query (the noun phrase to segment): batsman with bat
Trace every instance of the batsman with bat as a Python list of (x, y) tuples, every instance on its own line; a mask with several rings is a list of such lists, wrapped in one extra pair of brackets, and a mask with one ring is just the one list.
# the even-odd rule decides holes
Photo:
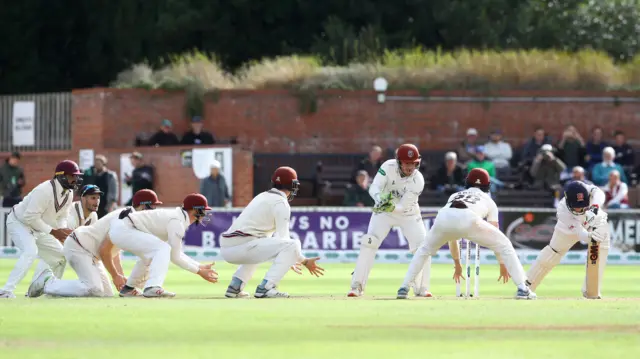
[[(426, 234), (426, 229), (423, 221), (418, 203), (418, 199), (424, 188), (424, 177), (418, 170), (421, 159), (419, 152), (416, 146), (412, 144), (402, 144), (396, 151), (396, 158), (383, 163), (375, 177), (369, 189), (369, 193), (375, 202), (367, 233), (361, 239), (360, 252), (352, 278), (351, 288), (347, 297), (359, 297), (363, 295), (367, 280), (375, 260), (376, 253), (382, 242), (387, 236), (392, 227), (400, 227), (403, 234), (408, 240), (410, 253), (414, 253), (423, 241)], [(421, 297), (430, 297), (433, 295), (428, 291), (430, 275), (431, 256), (425, 263), (412, 286), (415, 295)]]
[(571, 247), (578, 241), (589, 244), (585, 281), (582, 290), (583, 297), (590, 299), (601, 299), (600, 287), (610, 244), (609, 227), (606, 214), (601, 208), (605, 200), (605, 193), (594, 185), (589, 185), (579, 181), (574, 181), (568, 185), (564, 197), (559, 203), (557, 209), (557, 222), (550, 243), (542, 249), (535, 262), (529, 270), (527, 274), (528, 279), (527, 283), (531, 289), (535, 290), (549, 272), (556, 266)]

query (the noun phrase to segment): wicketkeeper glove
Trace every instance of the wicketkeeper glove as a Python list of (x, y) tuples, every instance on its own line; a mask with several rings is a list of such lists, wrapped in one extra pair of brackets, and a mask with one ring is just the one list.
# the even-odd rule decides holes
[(395, 208), (395, 204), (392, 201), (392, 195), (390, 194), (382, 194), (384, 195), (380, 195), (380, 200), (374, 205), (373, 210), (374, 213), (389, 212), (393, 212)]

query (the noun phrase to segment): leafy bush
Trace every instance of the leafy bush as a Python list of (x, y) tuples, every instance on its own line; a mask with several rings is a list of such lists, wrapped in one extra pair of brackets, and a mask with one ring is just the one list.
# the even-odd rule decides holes
[(145, 64), (136, 65), (119, 75), (113, 86), (121, 88), (137, 88), (173, 90), (180, 89), (200, 95), (212, 90), (281, 88), (299, 90), (336, 89), (350, 90), (372, 89), (372, 81), (380, 75), (389, 81), (390, 89), (445, 90), (477, 90), (481, 91), (513, 89), (532, 90), (556, 89), (577, 90), (640, 89), (640, 56), (625, 64), (619, 64), (606, 54), (592, 50), (584, 50), (577, 52), (532, 50), (528, 51), (483, 51), (461, 50), (453, 52), (434, 51), (418, 48), (405, 50), (387, 51), (376, 59), (365, 63), (354, 63), (341, 67), (322, 66), (319, 58), (295, 56), (283, 57), (249, 62), (234, 74), (224, 71), (214, 56), (194, 52), (170, 57), (166, 64), (155, 71)]

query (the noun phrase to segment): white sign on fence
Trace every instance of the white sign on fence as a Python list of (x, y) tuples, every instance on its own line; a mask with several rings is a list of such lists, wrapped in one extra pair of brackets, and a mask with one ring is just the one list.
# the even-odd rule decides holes
[(16, 101), (13, 105), (12, 127), (13, 131), (13, 146), (35, 146), (35, 102), (31, 101)]

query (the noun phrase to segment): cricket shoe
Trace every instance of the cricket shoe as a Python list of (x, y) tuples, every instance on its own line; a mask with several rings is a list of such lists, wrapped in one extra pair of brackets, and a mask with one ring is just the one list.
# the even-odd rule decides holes
[(414, 295), (417, 297), (422, 297), (429, 298), (433, 297), (432, 293), (425, 289), (414, 287), (413, 286)]
[(16, 298), (16, 297), (13, 292), (2, 290), (0, 290), (0, 298), (8, 299), (12, 299)]
[(401, 287), (397, 292), (397, 299), (408, 299), (409, 295), (409, 288), (405, 287)]
[(270, 288), (272, 289), (267, 289), (263, 286), (258, 286), (254, 295), (255, 298), (289, 298), (289, 294), (285, 292), (282, 292), (278, 291), (276, 287)]
[(225, 293), (225, 297), (230, 298), (246, 298), (250, 297), (250, 294), (248, 292), (242, 291), (234, 292), (236, 291), (230, 291), (229, 287)]
[(524, 289), (518, 288), (515, 298), (515, 299), (522, 300), (532, 300), (537, 298), (537, 295), (531, 290), (527, 287), (522, 288)]
[(152, 286), (154, 287), (149, 287), (144, 290), (143, 295), (146, 298), (171, 298), (176, 296), (176, 294), (172, 292), (165, 291), (162, 287), (156, 286)]
[(119, 292), (119, 296), (122, 297), (139, 297), (141, 294), (137, 289), (132, 287), (124, 286)]
[(27, 294), (28, 297), (33, 298), (39, 297), (43, 295), (45, 286), (48, 281), (53, 278), (53, 274), (50, 269), (46, 269), (31, 283), (28, 289)]
[(356, 287), (352, 287), (350, 291), (348, 292), (347, 297), (360, 297), (364, 295), (364, 292), (361, 285), (359, 283)]
[(225, 296), (225, 297), (230, 298), (246, 298), (250, 297), (250, 294), (242, 290), (244, 286), (244, 283), (240, 279), (236, 277), (232, 277), (232, 280), (226, 291)]

